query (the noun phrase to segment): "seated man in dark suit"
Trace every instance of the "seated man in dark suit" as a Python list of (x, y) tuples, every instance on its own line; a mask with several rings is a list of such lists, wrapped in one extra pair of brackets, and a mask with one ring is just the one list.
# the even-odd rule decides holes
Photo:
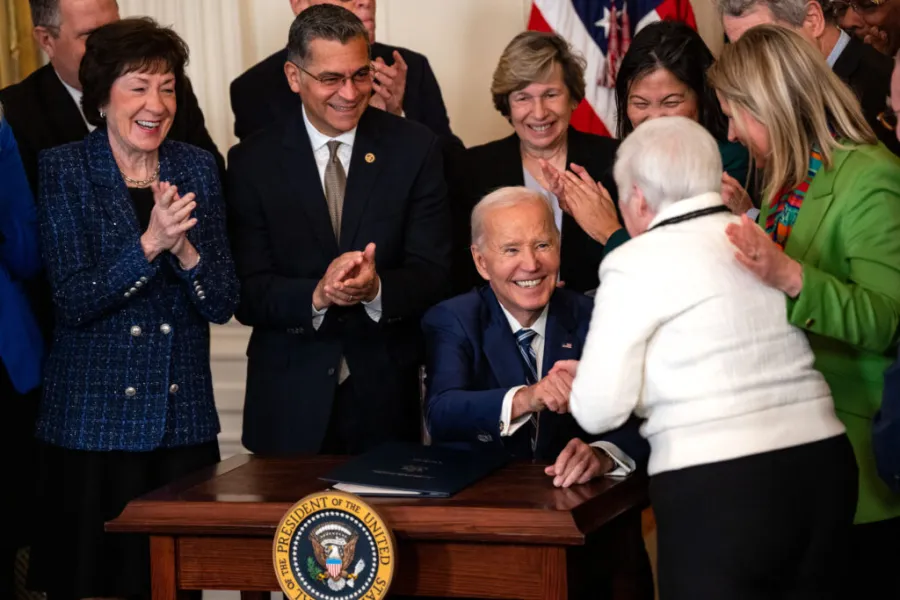
[[(439, 85), (426, 57), (408, 49), (386, 45), (375, 41), (375, 0), (290, 0), (295, 15), (311, 5), (327, 3), (341, 6), (353, 12), (367, 28), (375, 72), (374, 93), (370, 105), (424, 124), (451, 146), (461, 143), (451, 132), (449, 121)], [(235, 135), (242, 140), (255, 131), (265, 128), (296, 112), (300, 99), (289, 87), (285, 78), (285, 64), (287, 60), (287, 49), (282, 49), (251, 68), (232, 82), (230, 91), (232, 108), (235, 118)]]
[[(42, 150), (81, 140), (95, 127), (87, 123), (81, 110), (81, 86), (77, 76), (85, 48), (85, 40), (91, 32), (101, 26), (120, 19), (116, 0), (30, 0), (34, 36), (50, 61), (20, 82), (0, 90), (0, 101), (4, 106), (5, 118), (15, 132), (21, 155), (32, 190), (37, 198), (38, 153)], [(185, 79), (184, 88), (176, 91), (177, 113), (167, 138), (192, 144), (213, 153), (221, 172), (224, 176), (224, 160), (207, 132), (203, 115), (189, 82)]]
[[(472, 212), (472, 254), (479, 272), (490, 284), (443, 302), (428, 311), (423, 320), (427, 352), (427, 427), (435, 443), (459, 443), (477, 446), (501, 444), (517, 458), (553, 462), (544, 469), (556, 487), (569, 487), (603, 476), (626, 476), (645, 463), (650, 451), (633, 420), (614, 432), (598, 438), (583, 431), (568, 411), (572, 377), (554, 364), (561, 360), (578, 360), (585, 342), (593, 305), (591, 297), (556, 286), (560, 260), (560, 237), (550, 205), (542, 195), (523, 187), (506, 187), (485, 196)], [(629, 548), (620, 548), (622, 563), (611, 565), (612, 557), (598, 557), (588, 552), (590, 569), (626, 578), (635, 590), (633, 598), (653, 598), (652, 581), (642, 540), (639, 510), (623, 516), (618, 525), (629, 528)], [(603, 586), (596, 580), (579, 597), (603, 598)]]
[(342, 7), (323, 5), (309, 8), (296, 17), (289, 34), (287, 71), (290, 88), (302, 98), (281, 128), (269, 128), (237, 144), (229, 154), (228, 199), (233, 255), (242, 288), (237, 320), (253, 328), (248, 350), (248, 368), (242, 442), (250, 451), (263, 454), (356, 454), (386, 440), (421, 440), (418, 368), (422, 361), (420, 319), (425, 310), (443, 298), (449, 287), (449, 215), (438, 138), (425, 126), (368, 106), (372, 84), (368, 36), (362, 21)]

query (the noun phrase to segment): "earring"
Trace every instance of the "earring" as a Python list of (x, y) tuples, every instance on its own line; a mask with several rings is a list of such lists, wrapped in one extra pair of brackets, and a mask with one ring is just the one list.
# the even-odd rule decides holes
[(102, 109), (101, 111), (100, 109), (99, 114), (101, 118), (101, 119), (105, 119), (106, 115), (106, 114)]

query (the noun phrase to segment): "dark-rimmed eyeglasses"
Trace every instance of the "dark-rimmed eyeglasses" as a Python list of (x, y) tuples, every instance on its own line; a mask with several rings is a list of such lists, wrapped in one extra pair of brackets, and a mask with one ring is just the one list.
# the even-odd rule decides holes
[(295, 62), (290, 61), (300, 70), (326, 88), (331, 89), (338, 89), (342, 87), (347, 80), (351, 80), (354, 85), (358, 86), (371, 83), (373, 70), (371, 66), (362, 67), (358, 70), (349, 76), (344, 76), (334, 73), (327, 73), (320, 75), (316, 75), (310, 72)]

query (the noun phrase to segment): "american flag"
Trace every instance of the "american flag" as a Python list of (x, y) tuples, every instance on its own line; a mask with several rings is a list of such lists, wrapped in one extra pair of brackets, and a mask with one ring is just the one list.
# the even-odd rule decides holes
[[(696, 29), (696, 21), (689, 0), (533, 0), (528, 29), (537, 31), (556, 32), (566, 39), (586, 60), (586, 96), (573, 115), (571, 125), (582, 131), (608, 136), (615, 131), (616, 115), (614, 87), (619, 65), (629, 46), (633, 35), (652, 22), (667, 19), (681, 20)], [(636, 23), (633, 30), (631, 23)]]

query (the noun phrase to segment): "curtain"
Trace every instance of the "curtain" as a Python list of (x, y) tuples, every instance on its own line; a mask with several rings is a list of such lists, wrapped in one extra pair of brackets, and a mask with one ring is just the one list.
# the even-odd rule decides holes
[(119, 0), (121, 17), (150, 16), (162, 25), (171, 27), (183, 38), (190, 48), (190, 60), (187, 71), (206, 121), (207, 129), (223, 156), (236, 141), (233, 132), (233, 118), (230, 105), (229, 92), (230, 83), (243, 72), (241, 6), (241, 0)]
[(31, 22), (28, 0), (0, 0), (0, 88), (10, 85), (19, 81), (41, 66), (42, 62), (41, 54), (31, 34)]

